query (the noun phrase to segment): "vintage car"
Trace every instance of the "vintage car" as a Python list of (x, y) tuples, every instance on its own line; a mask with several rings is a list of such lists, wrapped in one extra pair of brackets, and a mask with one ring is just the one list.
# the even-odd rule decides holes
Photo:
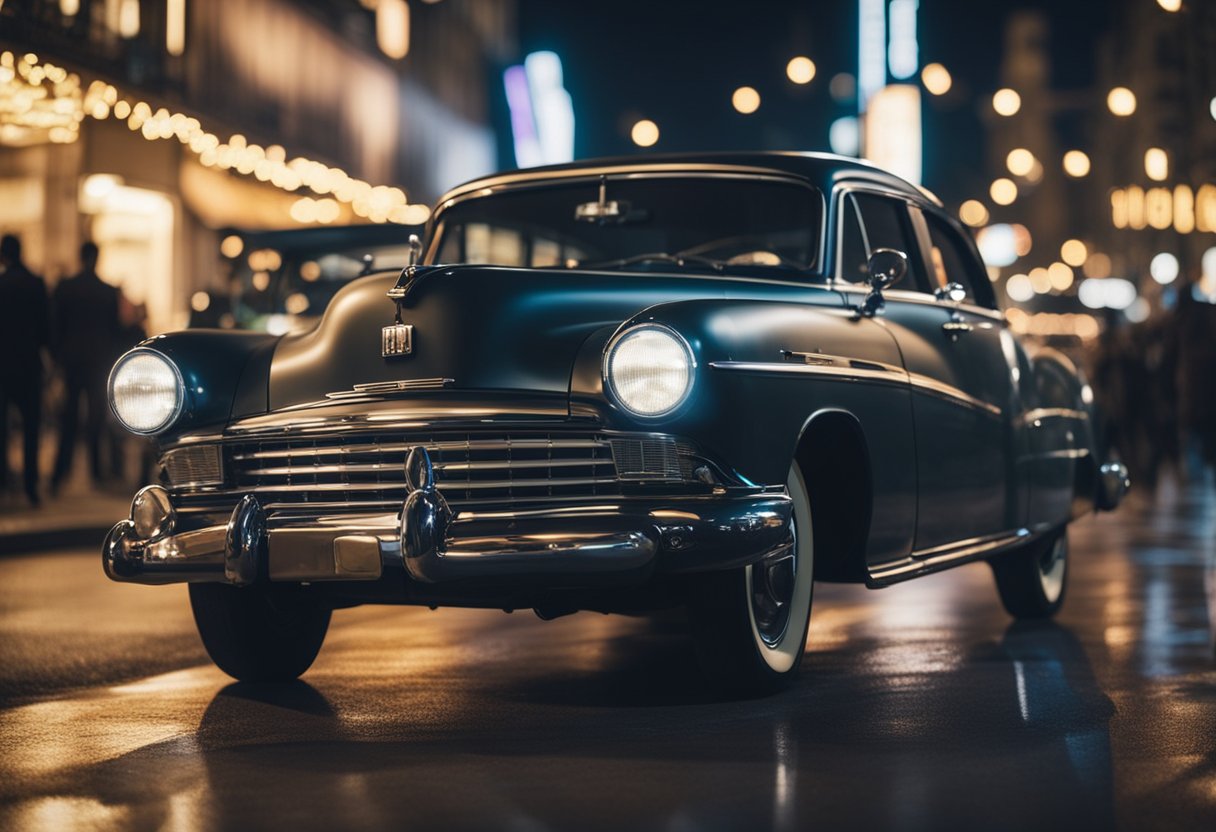
[(103, 545), (104, 570), (115, 580), (151, 584), (186, 582), (202, 641), (219, 667), (240, 680), (289, 680), (306, 670), (319, 652), (333, 609), (368, 603), (531, 609), (545, 619), (581, 610), (632, 613), (685, 606), (696, 655), (711, 680), (737, 693), (769, 692), (790, 680), (804, 656), (814, 581), (860, 582), (875, 589), (972, 561), (989, 561), (1005, 608), (1015, 617), (1049, 617), (1062, 605), (1068, 571), (1067, 525), (1085, 511), (1114, 508), (1129, 483), (1123, 465), (1099, 458), (1092, 391), (1067, 358), (1053, 351), (1028, 352), (1008, 330), (972, 239), (933, 196), (869, 164), (819, 153), (756, 153), (638, 157), (528, 170), (472, 181), (439, 200), (419, 258), (402, 271), (365, 276), (340, 290), (314, 330), (292, 335), (191, 331), (153, 337), (119, 359), (108, 382), (113, 411), (126, 427), (157, 442), (162, 480), (141, 490)]

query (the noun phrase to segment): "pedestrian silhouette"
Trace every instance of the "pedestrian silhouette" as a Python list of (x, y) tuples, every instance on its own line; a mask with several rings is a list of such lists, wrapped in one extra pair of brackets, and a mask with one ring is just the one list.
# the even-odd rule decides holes
[(101, 445), (106, 416), (106, 383), (109, 370), (114, 360), (119, 331), (119, 289), (102, 281), (96, 272), (99, 250), (95, 243), (85, 242), (80, 249), (81, 273), (60, 282), (53, 294), (54, 329), (54, 351), (63, 373), (65, 392), (60, 423), (60, 440), (51, 487), (56, 493), (71, 470), (79, 421), (81, 398), (86, 400), (86, 439), (89, 453), (90, 471), (95, 485), (102, 482)]
[(22, 261), (20, 238), (9, 234), (0, 239), (0, 333), (0, 347), (3, 357), (0, 361), (0, 447), (3, 451), (3, 476), (5, 490), (9, 485), (8, 446), (9, 404), (14, 405), (20, 413), (23, 433), (23, 472), (25, 493), (32, 505), (40, 504), (38, 488), (38, 457), (43, 377), (42, 349), (48, 345), (49, 328), (47, 292), (43, 279), (30, 271)]

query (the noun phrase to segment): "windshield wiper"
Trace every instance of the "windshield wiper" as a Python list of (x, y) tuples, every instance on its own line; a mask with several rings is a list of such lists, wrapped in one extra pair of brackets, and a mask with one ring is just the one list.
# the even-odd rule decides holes
[(720, 274), (725, 270), (726, 264), (722, 261), (698, 255), (680, 253), (676, 254), (665, 252), (653, 252), (635, 255), (619, 259), (580, 264), (580, 268), (594, 269), (599, 268), (624, 268), (628, 266), (650, 262), (669, 263), (684, 267), (690, 264), (707, 267)]

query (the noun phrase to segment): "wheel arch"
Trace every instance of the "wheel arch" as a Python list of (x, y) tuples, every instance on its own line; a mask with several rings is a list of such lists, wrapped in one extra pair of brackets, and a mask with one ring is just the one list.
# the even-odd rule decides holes
[(873, 481), (868, 445), (860, 421), (847, 410), (830, 408), (817, 411), (808, 418), (800, 431), (794, 457), (805, 480), (810, 501), (815, 549), (815, 579), (831, 582), (864, 582), (867, 577), (865, 554), (873, 503)]

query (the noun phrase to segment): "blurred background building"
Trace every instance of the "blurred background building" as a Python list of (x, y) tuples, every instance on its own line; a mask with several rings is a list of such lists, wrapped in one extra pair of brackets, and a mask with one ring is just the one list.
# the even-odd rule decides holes
[(308, 0), (8, 0), (0, 9), (0, 229), (22, 235), (28, 264), (53, 282), (76, 269), (76, 249), (88, 237), (102, 246), (101, 274), (135, 303), (145, 305), (151, 332), (185, 325), (196, 292), (221, 288), (217, 254), (226, 228), (259, 229), (351, 222), (424, 223), (430, 202), (443, 188), (498, 167), (496, 135), (491, 120), (499, 67), (514, 54), (515, 10), (511, 0), (449, 0), (434, 3), (399, 0)]

